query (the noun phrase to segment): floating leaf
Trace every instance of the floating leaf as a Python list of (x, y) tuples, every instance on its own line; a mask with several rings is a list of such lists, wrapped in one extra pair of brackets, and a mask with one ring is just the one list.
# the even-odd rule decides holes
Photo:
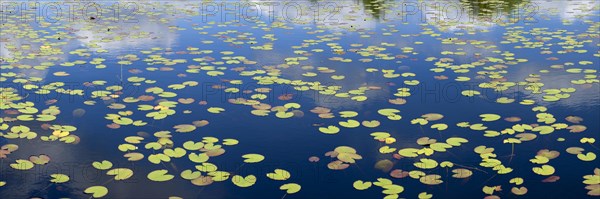
[(319, 131), (326, 134), (335, 134), (339, 132), (341, 130), (338, 127), (331, 125), (327, 127), (321, 127), (320, 126)]
[(93, 162), (92, 165), (94, 168), (101, 170), (106, 170), (110, 169), (113, 165), (110, 161), (104, 160), (101, 162)]
[(459, 178), (466, 178), (470, 177), (473, 173), (473, 172), (467, 169), (462, 169), (462, 168), (460, 169), (455, 169), (451, 171), (455, 174), (452, 175), (452, 177)]
[(419, 179), (421, 183), (429, 185), (437, 185), (442, 183), (441, 177), (440, 175), (430, 174), (432, 175), (427, 175), (420, 178)]
[(50, 175), (52, 179), (51, 178), (50, 182), (57, 183), (64, 183), (69, 181), (70, 180), (69, 176), (62, 174), (52, 174)]
[(257, 163), (262, 161), (266, 158), (262, 155), (258, 154), (246, 154), (241, 157), (245, 159), (244, 162), (249, 163)]
[(554, 167), (553, 167), (549, 165), (543, 165), (540, 167), (535, 167), (533, 168), (533, 172), (539, 175), (548, 176), (554, 174), (555, 170)]
[(116, 168), (110, 170), (105, 174), (109, 175), (114, 176), (114, 179), (117, 180), (125, 180), (133, 176), (133, 172), (131, 169), (125, 168)]
[(106, 187), (102, 186), (93, 186), (86, 188), (84, 191), (84, 193), (88, 194), (92, 194), (92, 197), (96, 198), (100, 198), (106, 196), (108, 192), (108, 190)]
[(281, 169), (275, 169), (273, 173), (267, 173), (266, 176), (271, 179), (276, 180), (286, 180), (290, 178), (291, 176), (291, 175), (288, 171)]
[[(191, 179), (191, 183), (198, 186), (206, 186), (212, 184), (214, 182), (212, 178), (207, 176), (201, 176), (196, 178), (192, 180)], [(235, 182), (234, 183), (235, 185)]]
[(512, 193), (516, 195), (525, 195), (528, 191), (526, 187), (513, 187), (511, 190)]
[(301, 187), (299, 184), (293, 183), (289, 183), (287, 184), (282, 184), (284, 185), (280, 186), (280, 190), (285, 190), (287, 194), (292, 194), (296, 193), (300, 191)]
[(501, 117), (500, 115), (494, 114), (481, 114), (480, 116), (482, 119), (482, 121), (489, 121), (487, 122), (499, 120)]
[(196, 128), (196, 126), (187, 124), (183, 124), (181, 125), (177, 125), (172, 128), (175, 128), (176, 130), (176, 132), (180, 132), (185, 133), (194, 131)]
[(583, 161), (594, 161), (596, 158), (596, 154), (592, 152), (587, 152), (589, 153), (583, 154), (584, 153), (577, 154), (577, 158)]
[(256, 182), (256, 177), (253, 175), (249, 175), (245, 177), (238, 175), (236, 175), (231, 178), (233, 183), (237, 186), (242, 188), (249, 187), (255, 184)]
[(50, 161), (50, 157), (49, 157), (46, 155), (41, 155), (37, 156), (31, 156), (29, 157), (29, 161), (33, 162), (35, 164), (42, 165), (46, 164)]
[(354, 188), (358, 190), (365, 190), (371, 187), (372, 185), (372, 183), (370, 182), (363, 182), (362, 180), (358, 180), (353, 183)]
[(33, 168), (34, 167), (34, 163), (30, 162), (31, 161), (21, 159), (17, 159), (16, 162), (17, 163), (11, 163), (10, 165), (13, 169), (22, 170), (28, 170)]
[(161, 170), (157, 170), (150, 172), (147, 176), (147, 178), (153, 181), (161, 182), (168, 181), (174, 178), (174, 176), (169, 174), (168, 175), (168, 170), (163, 169)]

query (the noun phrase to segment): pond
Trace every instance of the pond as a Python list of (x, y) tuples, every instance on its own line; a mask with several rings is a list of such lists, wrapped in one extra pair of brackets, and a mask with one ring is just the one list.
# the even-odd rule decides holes
[(1, 1), (0, 69), (0, 198), (423, 198), (593, 198), (600, 195), (600, 174), (598, 154), (600, 150), (600, 90), (598, 74), (600, 51), (600, 3), (596, 1), (489, 0), (401, 1), (384, 0), (290, 1), (225, 1)]

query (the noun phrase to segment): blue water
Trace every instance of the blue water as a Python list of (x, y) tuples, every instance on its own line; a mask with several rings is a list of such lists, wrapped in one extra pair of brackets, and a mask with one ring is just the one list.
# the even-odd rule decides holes
[[(483, 16), (462, 19), (453, 23), (428, 17), (426, 22), (417, 14), (401, 18), (402, 2), (386, 1), (381, 9), (373, 9), (374, 1), (299, 2), (304, 10), (321, 2), (342, 7), (333, 21), (316, 22), (309, 16), (302, 16), (303, 22), (282, 20), (282, 13), (274, 14), (279, 23), (262, 17), (264, 23), (234, 22), (212, 14), (205, 22), (198, 11), (210, 2), (157, 1), (130, 3), (140, 8), (128, 22), (109, 21), (110, 10), (91, 22), (85, 16), (71, 22), (64, 18), (53, 23), (22, 22), (11, 12), (1, 26), (2, 88), (13, 88), (40, 111), (50, 106), (61, 107), (56, 120), (46, 123), (75, 126), (80, 143), (43, 142), (39, 137), (51, 135), (52, 131), (39, 127), (45, 122), (31, 121), (4, 122), (11, 126), (26, 125), (39, 135), (32, 140), (0, 138), (0, 145), (17, 144), (20, 148), (1, 160), (1, 177), (0, 198), (89, 198), (83, 191), (89, 186), (102, 185), (109, 189), (108, 198), (167, 198), (171, 196), (188, 198), (383, 198), (382, 188), (375, 186), (361, 192), (353, 188), (353, 182), (359, 180), (375, 182), (379, 178), (387, 178), (405, 188), (399, 198), (417, 198), (418, 193), (427, 192), (438, 198), (483, 198), (483, 186), (501, 186), (502, 190), (493, 194), (503, 198), (588, 198), (582, 176), (594, 174), (598, 159), (586, 163), (564, 150), (570, 147), (582, 147), (587, 152), (599, 153), (599, 143), (581, 144), (582, 137), (600, 139), (600, 96), (597, 73), (599, 67), (599, 3), (594, 1), (556, 2), (536, 1), (532, 2), (508, 1), (511, 6), (535, 5), (540, 9), (533, 18), (512, 23), (484, 21)], [(222, 146), (227, 152), (208, 161), (233, 175), (257, 175), (257, 183), (247, 188), (239, 188), (228, 180), (200, 188), (179, 177), (179, 173), (196, 165), (185, 156), (163, 164), (152, 164), (145, 159), (129, 162), (117, 148), (126, 138), (146, 131), (145, 141), (156, 141), (152, 134), (159, 131), (171, 131), (176, 148), (188, 140), (201, 141), (203, 137), (230, 138), (240, 140), (236, 146)], [(514, 59), (528, 59), (499, 70), (506, 81), (523, 82), (532, 74), (538, 74), (544, 89), (576, 88), (570, 97), (554, 102), (543, 101), (542, 94), (535, 94), (520, 85), (501, 92), (479, 87), (479, 83), (492, 81), (486, 74), (477, 74), (496, 63), (487, 62), (464, 73), (456, 73), (448, 68), (439, 74), (430, 70), (440, 58), (450, 58), (453, 65), (470, 64), (490, 57), (502, 59), (507, 52), (514, 53)], [(571, 134), (567, 128), (545, 135), (538, 135), (536, 139), (515, 145), (511, 159), (511, 144), (503, 144), (503, 140), (514, 136), (483, 137), (484, 132), (458, 127), (459, 122), (483, 123), (491, 130), (500, 131), (513, 125), (538, 123), (532, 107), (545, 106), (559, 123), (575, 125), (564, 119), (568, 116), (582, 117), (586, 131)], [(245, 71), (277, 69), (280, 79), (320, 82), (324, 86), (340, 86), (340, 93), (368, 86), (380, 88), (364, 92), (368, 99), (362, 102), (320, 94), (312, 90), (303, 92), (282, 84), (260, 85), (253, 77), (270, 75), (241, 76), (235, 67), (245, 67)], [(387, 146), (398, 148), (422, 148), (415, 142), (422, 137), (430, 137), (441, 142), (451, 137), (464, 137), (470, 142), (432, 155), (398, 159), (378, 151), (385, 144), (372, 139), (371, 132), (387, 132), (398, 141)], [(300, 104), (303, 116), (279, 120), (273, 111), (266, 117), (251, 115), (252, 106), (230, 104), (227, 99), (252, 97), (240, 91), (271, 87), (271, 93), (262, 102), (274, 107), (293, 102)], [(177, 104), (174, 115), (155, 121), (136, 108), (142, 104), (154, 105), (161, 97), (145, 92), (149, 87), (160, 87), (178, 95), (169, 101), (193, 97), (194, 104)], [(410, 177), (397, 179), (373, 166), (384, 158), (394, 162), (393, 169), (418, 170), (442, 176), (443, 184), (426, 185)], [(188, 66), (201, 64), (193, 59), (207, 56), (223, 62), (223, 56), (242, 56), (257, 63), (223, 64), (207, 63), (223, 69), (224, 75), (215, 77), (206, 74), (185, 72)], [(40, 86), (55, 82), (65, 82), (67, 88), (85, 90), (83, 97), (52, 92), (48, 95), (39, 95), (13, 80), (41, 77)], [(333, 160), (323, 155), (338, 146), (352, 146), (363, 158), (344, 170), (329, 170), (326, 165)], [(531, 168), (540, 166), (529, 161), (542, 149), (558, 151), (561, 155), (547, 163), (555, 168), (560, 180), (552, 183), (542, 182), (547, 176), (536, 175)], [(514, 171), (501, 176), (490, 168), (479, 166), (481, 159), (472, 149), (481, 145), (494, 148), (499, 160)], [(453, 178), (451, 170), (464, 167), (420, 169), (412, 165), (421, 158), (448, 161), (472, 168), (473, 175), (465, 179)], [(134, 174), (130, 179), (118, 181), (91, 166), (93, 161), (110, 160), (115, 166), (132, 169)], [(340, 111), (357, 111), (354, 121), (377, 120), (382, 124), (375, 128), (345, 128), (338, 125)], [(103, 117), (130, 109), (134, 114), (127, 117), (149, 123), (140, 127), (129, 125), (114, 129), (106, 127), (113, 122)], [(52, 158), (47, 165), (36, 165), (28, 171), (15, 170), (8, 165), (18, 160), (42, 153)], [(37, 52), (20, 47), (28, 44), (34, 49), (53, 44), (64, 53), (30, 59), (18, 55)], [(169, 59), (183, 59), (188, 62), (168, 66), (143, 62), (149, 55), (141, 53), (155, 47), (162, 48), (151, 52)], [(124, 88), (119, 98), (104, 101), (91, 95), (92, 91), (100, 90), (117, 84)], [(362, 56), (352, 50), (371, 46), (384, 47), (382, 53), (397, 58), (388, 60)], [(209, 124), (189, 133), (176, 133), (172, 126), (191, 123), (198, 120), (209, 120)], [(147, 173), (163, 168), (176, 177), (166, 182), (153, 182), (146, 178)], [(444, 118), (424, 126), (411, 124), (411, 120), (428, 113), (441, 113)], [(529, 192), (523, 196), (513, 195), (509, 179), (522, 177)], [(478, 115), (487, 113), (522, 118), (519, 122), (498, 121), (482, 122)], [(401, 87), (411, 88), (406, 104), (396, 105), (388, 102)], [(570, 80), (584, 79), (584, 73), (567, 73), (568, 68), (592, 69), (589, 84), (573, 85)], [(275, 181), (264, 176), (278, 167), (292, 173), (287, 181)], [(417, 74), (413, 77), (384, 78), (382, 72), (366, 72), (367, 68)], [(402, 120), (392, 121), (376, 112), (385, 108), (399, 109)], [(230, 44), (226, 40), (241, 34), (254, 38), (257, 44)], [(588, 50), (583, 53), (571, 52), (561, 53), (565, 36), (579, 43), (572, 50)], [(316, 107), (328, 107), (336, 117), (326, 120), (309, 111)], [(265, 161), (245, 165), (241, 156), (249, 153), (265, 155)], [(297, 183), (303, 187), (298, 193), (287, 194), (278, 187), (286, 183)], [(72, 179), (64, 184), (50, 183), (50, 173), (67, 174)], [(122, 98), (152, 95), (156, 98), (149, 102), (123, 103)], [(199, 85), (174, 91), (166, 86), (196, 80)], [(131, 76), (144, 77), (157, 83), (136, 85), (126, 80)], [(16, 68), (20, 65), (36, 66), (49, 61), (57, 64), (44, 70)], [(340, 133), (329, 135), (319, 132), (319, 126), (339, 126)], [(119, 65), (121, 56), (133, 54), (140, 58), (129, 65)], [(284, 65), (286, 57), (308, 57), (297, 65)], [(103, 58), (106, 68), (100, 70), (88, 62), (95, 58)], [(212, 86), (239, 87), (240, 92), (232, 95)], [(467, 97), (460, 94), (464, 89), (481, 91), (481, 96)], [(188, 47), (214, 51), (207, 54), (190, 55)], [(436, 123), (446, 123), (449, 128), (440, 132), (429, 127)], [(67, 67), (58, 64), (82, 59), (88, 63)], [(257, 50), (250, 48), (272, 42), (274, 50)], [(495, 103), (498, 97), (514, 98), (515, 102), (508, 104)], [(114, 110), (107, 107), (113, 102), (125, 104), (126, 109)], [(89, 57), (68, 53), (78, 49), (88, 49)], [(218, 114), (206, 112), (208, 107), (223, 107), (225, 111)], [(335, 43), (343, 48), (342, 53), (335, 53), (327, 43)], [(105, 80), (106, 85), (88, 87), (83, 83)], [(465, 41), (465, 45), (441, 44), (449, 39)], [(535, 48), (522, 47), (528, 42), (539, 42), (544, 46)], [(508, 36), (522, 36), (514, 43), (502, 43)], [(171, 71), (148, 71), (149, 67), (171, 67)], [(19, 116), (6, 109), (1, 114), (2, 118)], [(137, 151), (147, 156), (153, 153), (140, 145)], [(348, 63), (330, 60), (333, 56), (353, 60)], [(446, 55), (443, 51), (464, 51), (465, 55)], [(535, 105), (519, 105), (523, 99), (535, 100)], [(20, 35), (35, 32), (46, 40)], [(334, 73), (319, 73), (317, 67), (333, 69)], [(71, 114), (77, 109), (85, 109), (85, 114), (80, 117)], [(281, 94), (292, 94), (292, 100), (278, 100)], [(404, 80), (419, 80), (419, 85), (405, 85)], [(243, 85), (232, 85), (226, 80), (243, 80)], [(321, 161), (314, 163), (307, 161), (310, 156), (318, 156)], [(113, 39), (120, 34), (123, 41), (101, 41), (105, 38)], [(307, 50), (311, 55), (296, 55), (295, 50)], [(344, 80), (332, 80), (330, 75), (345, 75)], [(454, 81), (459, 76), (471, 77), (467, 82)], [(9, 72), (19, 73), (20, 78), (5, 76)], [(54, 76), (59, 71), (66, 71), (70, 76)], [(58, 99), (54, 105), (44, 105), (49, 99)], [(316, 77), (302, 76), (306, 72), (316, 72)], [(118, 2), (100, 2), (103, 8)], [(564, 69), (552, 69), (551, 65), (564, 65)], [(83, 104), (88, 100), (97, 101), (93, 106)], [(221, 55), (221, 51), (233, 51), (233, 55)], [(446, 81), (433, 78), (440, 75), (447, 76)], [(363, 58), (372, 58), (372, 62), (359, 62)], [(590, 65), (581, 65), (579, 61), (592, 61)], [(150, 35), (135, 38), (141, 31)], [(415, 48), (409, 52), (402, 52), (404, 47)], [(472, 41), (485, 41), (483, 44), (468, 44)], [(262, 37), (271, 33), (276, 40)], [(131, 69), (139, 69), (141, 73), (134, 74)], [(478, 45), (492, 46), (485, 50)], [(324, 40), (314, 44), (309, 40)], [(310, 52), (321, 48), (324, 52)], [(198, 105), (202, 99), (207, 105)], [(357, 48), (350, 44), (363, 44)], [(96, 52), (100, 48), (109, 52)]]

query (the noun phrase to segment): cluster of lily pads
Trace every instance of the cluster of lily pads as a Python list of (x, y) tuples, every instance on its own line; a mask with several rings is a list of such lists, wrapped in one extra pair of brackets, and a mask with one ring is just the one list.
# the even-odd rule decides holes
[[(10, 85), (0, 87), (0, 136), (8, 140), (0, 149), (0, 159), (10, 159), (7, 164), (14, 170), (29, 170), (49, 164), (52, 155), (39, 153), (16, 157), (12, 154), (21, 147), (30, 147), (37, 140), (59, 144), (76, 144), (81, 141), (76, 124), (62, 124), (61, 99), (49, 99), (44, 103), (37, 103), (30, 98), (55, 94), (77, 97), (89, 96), (80, 105), (113, 110), (103, 116), (107, 122), (106, 127), (120, 132), (120, 127), (156, 128), (154, 122), (161, 120), (171, 121), (197, 111), (212, 116), (221, 116), (231, 110), (219, 106), (217, 102), (191, 98), (186, 93), (199, 91), (200, 79), (221, 82), (210, 87), (231, 96), (226, 102), (253, 108), (247, 112), (235, 114), (262, 119), (273, 117), (289, 120), (302, 118), (305, 111), (314, 113), (321, 122), (305, 128), (326, 139), (336, 136), (348, 136), (351, 128), (369, 132), (352, 136), (371, 138), (376, 141), (379, 160), (374, 167), (392, 178), (357, 179), (346, 184), (360, 191), (379, 187), (387, 199), (403, 198), (402, 178), (421, 182), (425, 187), (450, 183), (452, 178), (467, 179), (477, 175), (507, 175), (510, 181), (485, 181), (480, 187), (487, 199), (500, 198), (502, 186), (509, 186), (512, 194), (519, 196), (527, 194), (535, 182), (522, 176), (521, 170), (544, 177), (543, 183), (559, 182), (557, 159), (562, 151), (549, 146), (524, 155), (530, 160), (517, 166), (511, 163), (521, 147), (534, 147), (529, 142), (559, 134), (555, 142), (565, 142), (566, 132), (578, 137), (578, 145), (570, 146), (564, 151), (581, 161), (575, 164), (594, 164), (597, 159), (596, 137), (583, 123), (583, 118), (577, 116), (559, 117), (551, 113), (548, 105), (562, 102), (599, 85), (597, 62), (600, 53), (587, 50), (591, 46), (600, 47), (598, 40), (600, 21), (583, 20), (589, 29), (576, 31), (562, 29), (528, 28), (505, 21), (497, 22), (505, 27), (499, 42), (469, 39), (469, 34), (484, 34), (488, 31), (469, 28), (452, 33), (449, 38), (441, 33), (456, 24), (445, 22), (418, 25), (422, 29), (418, 34), (402, 32), (403, 23), (385, 22), (378, 32), (346, 26), (342, 24), (299, 26), (283, 22), (259, 22), (251, 27), (257, 31), (228, 30), (222, 31), (216, 28), (239, 27), (232, 23), (191, 24), (187, 27), (167, 26), (169, 32), (189, 32), (203, 36), (198, 41), (201, 47), (170, 48), (166, 47), (141, 47), (139, 53), (113, 56), (105, 43), (139, 40), (162, 36), (136, 27), (130, 29), (114, 26), (107, 28), (105, 24), (77, 24), (52, 26), (42, 21), (40, 31), (28, 24), (19, 25), (16, 16), (10, 16), (0, 27), (11, 40), (0, 38), (11, 57), (2, 57), (0, 81)], [(205, 187), (215, 183), (230, 183), (239, 188), (250, 188), (263, 178), (276, 181), (285, 195), (298, 193), (302, 188), (287, 170), (278, 167), (262, 175), (238, 172), (246, 164), (258, 164), (268, 158), (258, 153), (239, 154), (242, 159), (237, 170), (226, 170), (212, 160), (228, 154), (225, 148), (237, 146), (240, 141), (233, 138), (220, 139), (201, 132), (210, 120), (196, 120), (158, 130), (151, 136), (141, 132), (137, 135), (121, 134), (124, 142), (111, 150), (121, 152), (124, 159), (131, 162), (146, 161), (152, 165), (152, 171), (142, 174), (150, 181), (166, 183), (179, 177), (196, 186)], [(471, 83), (476, 86), (459, 90), (461, 95), (470, 99), (479, 99), (491, 92), (499, 95), (491, 100), (497, 106), (512, 104), (535, 114), (535, 119), (491, 113), (478, 113), (481, 121), (466, 121), (452, 124), (444, 120), (455, 115), (436, 113), (411, 113), (402, 108), (416, 104), (410, 103), (425, 77), (432, 77), (435, 81)], [(380, 103), (374, 94), (384, 96), (384, 106), (371, 115), (357, 110), (301, 102), (294, 94), (285, 93), (275, 98), (273, 86), (287, 86), (297, 93), (311, 93), (353, 103)], [(115, 167), (112, 160), (98, 160), (89, 164), (113, 178), (110, 182), (86, 187), (82, 192), (96, 198), (108, 196), (107, 183), (127, 180), (138, 173), (131, 168)], [(277, 58), (276, 65), (232, 49), (243, 48), (253, 53), (276, 53), (281, 37), (273, 31), (302, 30), (313, 37), (286, 46), (293, 56)], [(323, 155), (332, 159), (324, 167), (338, 172), (366, 162), (353, 146), (341, 145)], [(508, 74), (534, 63), (518, 52), (525, 49), (543, 56), (550, 64), (523, 77), (512, 77)], [(435, 156), (442, 153), (450, 154), (460, 148), (467, 148), (480, 158), (478, 165), (468, 165)], [(385, 82), (366, 82), (360, 85), (344, 84), (351, 76), (328, 64), (359, 68), (368, 76)], [(441, 47), (439, 57), (422, 55), (424, 41), (413, 41), (414, 47), (391, 43), (398, 38), (424, 38)], [(414, 140), (408, 140), (384, 128), (382, 124), (401, 124), (418, 127), (423, 135)], [(583, 176), (583, 183), (590, 196), (600, 196), (600, 169), (596, 168), (592, 174)], [(78, 66), (97, 71), (100, 79), (91, 79), (74, 88), (64, 82), (77, 78)], [(102, 37), (94, 38), (83, 48), (69, 49), (68, 41), (86, 39), (73, 32), (84, 31), (104, 32)], [(140, 14), (151, 18), (153, 22), (167, 24), (174, 21), (150, 10), (141, 10)], [(423, 58), (426, 70), (418, 75), (408, 67), (397, 67)], [(49, 174), (49, 183), (60, 184), (71, 182), (70, 176), (59, 173)], [(569, 75), (568, 85), (554, 86), (551, 74)], [(180, 172), (165, 165), (176, 161), (196, 165)], [(367, 3), (380, 9), (393, 7), (397, 2), (377, 2)], [(165, 10), (164, 15), (182, 14), (187, 17), (198, 17), (197, 13), (188, 10), (180, 13)], [(176, 142), (174, 138), (184, 134), (201, 135), (196, 139)], [(350, 40), (336, 27), (359, 34), (359, 40)], [(160, 76), (188, 79), (166, 86), (160, 85), (167, 80)], [(489, 145), (510, 148), (511, 154), (504, 157)], [(30, 71), (42, 71), (52, 75), (51, 80), (34, 76)], [(590, 60), (560, 61), (565, 55), (580, 56)], [(515, 90), (527, 94), (527, 98), (518, 98), (504, 93)], [(118, 67), (121, 73), (116, 84), (110, 70)], [(223, 43), (232, 48), (220, 51), (210, 46)], [(416, 196), (422, 199), (432, 198), (434, 193), (422, 192)], [(243, 89), (240, 85), (255, 83), (259, 88)], [(81, 117), (86, 111), (77, 108), (72, 115)], [(312, 62), (320, 56), (328, 57), (324, 63)], [(394, 161), (409, 161), (408, 166), (398, 166)], [(60, 58), (67, 51), (73, 59)], [(321, 159), (314, 155), (308, 161), (317, 162)], [(129, 96), (131, 88), (142, 91)], [(341, 84), (326, 85), (323, 79)], [(486, 138), (486, 145), (473, 141)], [(0, 187), (12, 183), (0, 180)], [(384, 39), (371, 42), (375, 35)], [(174, 55), (191, 55), (189, 59)], [(299, 70), (301, 75), (289, 75)], [(467, 49), (475, 49), (480, 52), (473, 53)]]

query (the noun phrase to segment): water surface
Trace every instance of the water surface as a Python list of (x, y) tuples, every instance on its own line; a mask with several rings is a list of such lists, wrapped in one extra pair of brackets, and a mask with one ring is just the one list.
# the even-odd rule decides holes
[[(34, 12), (53, 2), (3, 2), (3, 21), (0, 27), (1, 71), (1, 155), (0, 198), (90, 198), (89, 187), (100, 186), (108, 190), (107, 198), (416, 198), (431, 194), (435, 198), (589, 198), (600, 195), (598, 160), (599, 118), (600, 95), (597, 75), (600, 39), (599, 3), (595, 1), (369, 1), (242, 1), (194, 2), (172, 1), (128, 2), (96, 2), (103, 12), (76, 16), (50, 9), (43, 20), (33, 21)], [(200, 171), (202, 176), (215, 175), (201, 162), (215, 164), (223, 176), (212, 177), (213, 183), (195, 184), (179, 175), (185, 170)], [(256, 182), (245, 189), (237, 185), (235, 176), (256, 176)], [(161, 169), (174, 177), (163, 182), (149, 179), (148, 174)], [(289, 172), (285, 180), (275, 180), (268, 176), (277, 168)], [(256, 163), (244, 163), (244, 154), (261, 154), (265, 159)], [(189, 141), (220, 145), (195, 149), (183, 145)], [(301, 186), (300, 191), (287, 193), (279, 187), (291, 183)], [(51, 181), (51, 174), (66, 174), (70, 180), (60, 183)], [(31, 165), (31, 156), (46, 155), (51, 160)], [(105, 161), (112, 162), (112, 168), (96, 168), (92, 163)], [(191, 154), (212, 154), (208, 160), (189, 159)], [(106, 173), (132, 172), (121, 180)], [(180, 157), (164, 150), (175, 148), (186, 152)], [(148, 159), (158, 154), (170, 159), (156, 162)], [(356, 180), (374, 184), (362, 191)], [(149, 113), (161, 110), (171, 115), (156, 117)], [(141, 160), (129, 161), (125, 154), (143, 156)], [(31, 9), (24, 12), (8, 5), (23, 5)], [(176, 127), (183, 124), (192, 132), (178, 132)], [(339, 146), (352, 147), (356, 152), (349, 152)], [(262, 9), (246, 10), (249, 4)], [(318, 162), (308, 161), (313, 156), (320, 158)], [(120, 7), (118, 16), (111, 7)]]

